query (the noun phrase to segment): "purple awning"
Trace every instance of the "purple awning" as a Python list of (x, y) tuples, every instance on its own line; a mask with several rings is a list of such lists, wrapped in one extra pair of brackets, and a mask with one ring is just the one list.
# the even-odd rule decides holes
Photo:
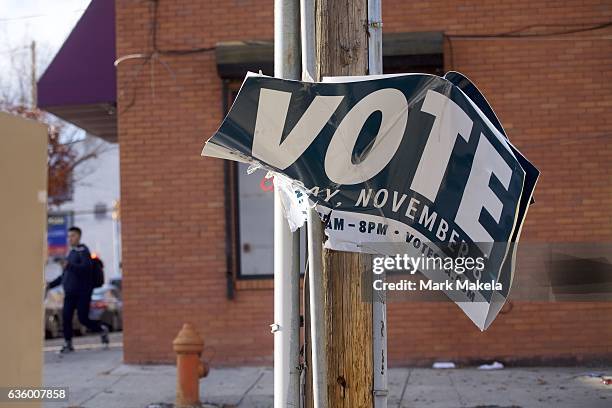
[(115, 11), (114, 0), (92, 0), (90, 4), (38, 82), (38, 106), (78, 126), (95, 135), (111, 141), (117, 140), (115, 107), (116, 103), (116, 70), (114, 66), (115, 54)]

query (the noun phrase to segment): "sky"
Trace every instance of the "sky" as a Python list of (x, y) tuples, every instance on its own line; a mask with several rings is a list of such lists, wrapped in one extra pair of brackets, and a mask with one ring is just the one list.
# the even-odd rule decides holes
[(40, 77), (47, 65), (61, 46), (87, 7), (91, 0), (0, 0), (0, 88), (15, 87), (19, 76), (24, 75), (24, 71), (28, 71), (30, 58), (29, 46), (32, 40), (36, 41), (37, 47), (37, 76)]

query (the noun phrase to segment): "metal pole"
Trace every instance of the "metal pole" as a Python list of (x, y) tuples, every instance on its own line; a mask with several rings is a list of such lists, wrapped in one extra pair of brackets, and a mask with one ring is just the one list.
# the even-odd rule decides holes
[[(386, 301), (384, 293), (377, 293), (373, 290), (373, 307), (372, 311), (373, 315), (372, 325), (373, 335), (373, 356), (374, 378), (373, 384), (374, 388), (374, 408), (387, 408), (388, 389), (387, 366), (387, 336), (386, 313)], [(381, 0), (368, 0), (368, 29), (369, 33), (368, 44), (368, 71), (370, 75), (378, 75), (383, 73), (382, 34), (382, 23)]]
[(299, 359), (299, 332), (300, 328), (299, 319), (299, 232), (292, 233), (283, 214), (280, 199), (280, 195), (275, 188), (274, 207), (274, 270), (274, 322), (271, 329), (274, 334), (274, 408), (299, 407), (299, 386), (300, 382)]
[(312, 371), (313, 404), (314, 408), (327, 408), (327, 371), (325, 349), (325, 332), (324, 323), (325, 325), (322, 273), (322, 251), (323, 245), (322, 241), (323, 229), (323, 225), (315, 209), (311, 208), (308, 212), (307, 224), (308, 232), (308, 244), (309, 274), (308, 279), (309, 289), (310, 323), (311, 345), (312, 355), (311, 359)]
[[(300, 327), (299, 320), (300, 301), (299, 294), (300, 271), (299, 264), (299, 232), (292, 233), (284, 216), (278, 189), (275, 185), (274, 194), (274, 323), (271, 328), (274, 335), (274, 408), (299, 407), (299, 389), (300, 385), (299, 354)], [(274, 0), (274, 73), (276, 77), (287, 79), (300, 79), (299, 0)]]
[[(323, 408), (327, 406), (327, 375), (324, 339), (324, 327), (325, 321), (323, 305), (322, 261), (323, 235), (322, 223), (315, 208), (310, 208), (307, 215), (308, 257), (309, 270), (308, 270), (310, 338), (308, 340), (311, 346), (312, 398), (314, 408)], [(302, 57), (302, 80), (313, 82), (316, 74), (315, 37), (315, 11), (314, 0), (300, 0), (300, 9)]]
[(383, 73), (382, 35), (382, 25), (381, 4), (381, 0), (368, 0), (368, 29), (369, 33), (368, 44), (368, 69), (370, 75), (379, 75)]
[(315, 11), (314, 0), (300, 0), (300, 7), (301, 33), (301, 42), (302, 76), (302, 80), (310, 82), (314, 81), (316, 67), (315, 62), (316, 57), (315, 52)]

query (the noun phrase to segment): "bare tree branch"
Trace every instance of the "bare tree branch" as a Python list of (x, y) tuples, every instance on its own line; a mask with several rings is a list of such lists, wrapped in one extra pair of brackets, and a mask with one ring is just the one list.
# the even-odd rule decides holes
[[(31, 60), (28, 45), (7, 50), (8, 71), (9, 75), (0, 75), (0, 110), (24, 117), (47, 125), (48, 129), (48, 205), (56, 206), (72, 199), (72, 194), (75, 184), (87, 174), (81, 170), (86, 162), (91, 162), (110, 149), (107, 144), (100, 142), (91, 146), (85, 143), (85, 139), (78, 137), (80, 132), (73, 126), (51, 115), (32, 106), (34, 101), (31, 101)], [(50, 60), (50, 55), (39, 48), (37, 59), (41, 65), (36, 68), (42, 68), (44, 61)], [(81, 174), (76, 175), (77, 166)], [(30, 44), (25, 39), (23, 44)], [(37, 69), (37, 73), (43, 70)]]

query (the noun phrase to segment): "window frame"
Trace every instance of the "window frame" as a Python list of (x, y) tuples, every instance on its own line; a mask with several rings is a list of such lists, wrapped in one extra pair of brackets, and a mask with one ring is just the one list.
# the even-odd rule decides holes
[[(252, 275), (243, 273), (241, 266), (241, 249), (242, 245), (240, 231), (239, 192), (238, 163), (233, 161), (224, 161), (225, 168), (226, 202), (226, 244), (229, 248), (227, 250), (228, 276), (230, 275), (236, 281), (263, 280), (272, 280), (274, 276), (273, 273)], [(241, 82), (237, 80), (224, 79), (222, 92), (223, 104), (223, 116), (225, 117), (229, 111), (229, 109), (239, 90)], [(229, 282), (228, 284), (228, 295), (229, 293)]]

